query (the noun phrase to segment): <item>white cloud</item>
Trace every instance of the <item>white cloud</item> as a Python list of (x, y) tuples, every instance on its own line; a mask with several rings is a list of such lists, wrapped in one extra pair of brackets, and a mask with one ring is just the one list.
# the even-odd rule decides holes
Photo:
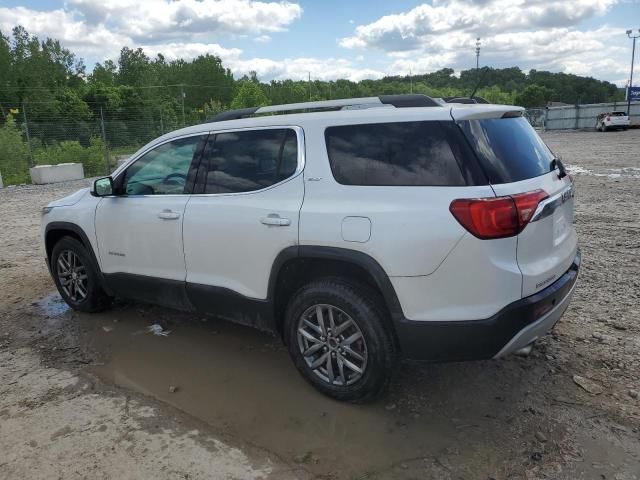
[(183, 38), (188, 35), (213, 34), (225, 32), (241, 34), (284, 31), (286, 27), (301, 16), (303, 10), (297, 3), (248, 0), (68, 0), (68, 6), (80, 15), (91, 25), (109, 25), (117, 31), (124, 32), (136, 41), (156, 41), (166, 38)]
[(298, 4), (285, 1), (223, 0), (67, 0), (66, 8), (49, 11), (35, 10), (23, 7), (0, 7), (0, 29), (7, 34), (15, 25), (23, 25), (30, 34), (59, 39), (64, 45), (83, 57), (102, 59), (116, 56), (122, 46), (128, 46), (201, 42), (206, 38), (226, 33), (239, 36), (248, 35), (256, 36), (256, 41), (265, 42), (271, 38), (264, 32), (281, 32), (302, 15), (302, 9)]
[(161, 54), (169, 61), (180, 59), (192, 59), (202, 55), (214, 55), (220, 57), (225, 63), (229, 60), (238, 59), (242, 53), (242, 49), (232, 48), (228, 49), (214, 43), (168, 43), (160, 45), (151, 45), (141, 46), (147, 55), (151, 57)]
[(375, 47), (387, 51), (413, 50), (428, 42), (432, 36), (444, 36), (452, 33), (465, 32), (470, 35), (484, 37), (501, 33), (534, 29), (571, 26), (586, 18), (603, 14), (618, 0), (566, 0), (558, 1), (536, 0), (486, 0), (482, 1), (462, 0), (438, 1), (433, 4), (422, 4), (405, 13), (384, 16), (372, 23), (358, 26), (352, 36), (340, 39), (340, 45), (347, 48)]
[(5, 35), (9, 34), (12, 28), (21, 24), (30, 34), (34, 34), (40, 37), (49, 37), (57, 39), (66, 47), (83, 57), (93, 57), (104, 58), (117, 55), (121, 47), (131, 42), (128, 36), (109, 30), (103, 25), (94, 26), (90, 27), (85, 23), (77, 19), (69, 12), (61, 9), (46, 12), (31, 10), (23, 7), (7, 8), (0, 7), (0, 29)]
[(287, 58), (280, 60), (275, 60), (264, 58), (242, 59), (238, 58), (234, 59), (230, 58), (226, 62), (234, 72), (241, 75), (255, 70), (261, 80), (268, 80), (273, 79), (280, 80), (287, 79), (302, 80), (307, 79), (310, 71), (312, 80), (323, 80), (346, 79), (354, 81), (359, 81), (364, 79), (381, 78), (385, 73), (374, 69), (358, 68), (349, 60), (337, 58)]
[(422, 73), (448, 67), (458, 70), (475, 66), (475, 38), (482, 37), (481, 65), (504, 67), (517, 65), (526, 70), (533, 68), (595, 76), (624, 84), (628, 68), (629, 46), (623, 28), (608, 26), (590, 30), (577, 29), (581, 21), (607, 13), (618, 0), (437, 0), (397, 14), (384, 16), (369, 24), (355, 27), (352, 35), (338, 40), (339, 44), (348, 49), (380, 50), (384, 55), (375, 68), (356, 68), (376, 57), (353, 52), (350, 60), (327, 52), (327, 58), (245, 58), (241, 49), (221, 46), (220, 37), (229, 41), (245, 39), (264, 45), (302, 16), (302, 8), (293, 0), (68, 0), (65, 7), (48, 12), (22, 7), (0, 7), (0, 28), (6, 36), (15, 25), (23, 25), (31, 34), (59, 39), (62, 44), (92, 64), (95, 60), (116, 59), (122, 46), (136, 47), (141, 45), (149, 55), (164, 54), (168, 59), (189, 58), (208, 53), (221, 57), (225, 65), (238, 76), (253, 70), (264, 80), (289, 78), (304, 79), (309, 71), (314, 79), (348, 78), (354, 80), (380, 77), (386, 74)]
[(475, 66), (475, 42), (477, 37), (482, 37), (481, 64), (497, 67), (519, 66), (525, 70), (532, 68), (595, 76), (619, 83), (625, 77), (628, 49), (624, 37), (624, 29), (606, 25), (595, 30), (580, 30), (575, 27), (582, 21), (606, 13), (618, 0), (567, 0), (561, 1), (531, 0), (434, 0), (433, 4), (423, 4), (403, 13), (384, 16), (369, 24), (356, 27), (352, 35), (338, 40), (341, 46), (350, 49), (381, 49), (391, 62), (390, 69), (392, 73), (405, 74), (410, 70), (414, 72), (427, 72), (446, 67), (464, 69)]

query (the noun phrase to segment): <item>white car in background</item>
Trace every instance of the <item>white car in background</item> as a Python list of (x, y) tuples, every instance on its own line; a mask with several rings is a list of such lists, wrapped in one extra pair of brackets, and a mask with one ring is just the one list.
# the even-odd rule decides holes
[(615, 112), (602, 113), (598, 115), (596, 125), (596, 130), (603, 132), (613, 129), (620, 129), (627, 130), (630, 126), (630, 120), (626, 112), (622, 111)]
[(520, 107), (443, 101), (420, 95), (394, 95), (225, 111), (206, 123), (175, 131), (149, 143), (110, 176), (96, 180), (93, 187), (52, 203), (43, 209), (42, 240), (48, 266), (62, 297), (74, 309), (90, 313), (107, 307), (114, 296), (212, 314), (281, 335), (300, 374), (321, 392), (343, 401), (366, 401), (385, 389), (401, 357), (432, 361), (487, 359), (530, 350), (533, 342), (552, 328), (566, 310), (577, 280), (580, 258), (573, 221), (573, 182), (560, 162), (527, 122)]

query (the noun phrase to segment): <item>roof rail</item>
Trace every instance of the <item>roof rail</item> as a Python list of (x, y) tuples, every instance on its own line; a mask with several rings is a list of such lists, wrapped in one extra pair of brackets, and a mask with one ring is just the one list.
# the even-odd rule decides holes
[(356, 109), (366, 108), (385, 107), (405, 108), (410, 107), (425, 107), (442, 106), (431, 98), (427, 96), (418, 94), (411, 94), (409, 95), (382, 95), (378, 97), (368, 97), (297, 103), (259, 107), (253, 107), (222, 112), (206, 120), (205, 123), (238, 119), (255, 115), (269, 113), (280, 113), (301, 110), (323, 110)]

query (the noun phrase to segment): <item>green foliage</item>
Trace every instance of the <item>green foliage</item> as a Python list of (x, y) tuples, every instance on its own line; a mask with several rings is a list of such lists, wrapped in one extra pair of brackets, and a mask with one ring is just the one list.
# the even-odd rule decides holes
[(89, 177), (93, 176), (104, 175), (107, 170), (104, 144), (101, 139), (95, 137), (90, 139), (90, 143), (88, 147), (84, 147), (77, 141), (63, 141), (54, 145), (39, 149), (34, 154), (34, 159), (36, 164), (41, 165), (56, 165), (62, 163), (83, 163), (85, 176)]
[(27, 183), (29, 180), (29, 175), (28, 150), (26, 142), (23, 140), (22, 135), (11, 115), (9, 115), (6, 120), (4, 125), (0, 128), (0, 172), (2, 175), (4, 185)]
[(535, 85), (529, 85), (523, 89), (520, 93), (515, 96), (515, 103), (526, 108), (539, 107), (544, 107), (548, 101), (552, 98), (553, 92), (549, 88), (533, 84)]
[(251, 81), (243, 81), (241, 84), (231, 104), (231, 109), (238, 109), (252, 107), (259, 107), (269, 105), (269, 100), (265, 94), (259, 83)]
[(501, 89), (497, 85), (493, 85), (489, 87), (481, 88), (477, 91), (476, 95), (481, 97), (485, 99), (491, 103), (507, 105), (511, 105), (515, 103), (514, 95)]

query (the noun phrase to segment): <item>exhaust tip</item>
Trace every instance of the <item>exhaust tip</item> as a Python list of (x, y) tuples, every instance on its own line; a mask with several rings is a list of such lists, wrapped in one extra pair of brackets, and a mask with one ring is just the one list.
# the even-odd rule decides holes
[(533, 348), (533, 343), (531, 343), (515, 351), (514, 354), (519, 356), (526, 357), (530, 354)]

